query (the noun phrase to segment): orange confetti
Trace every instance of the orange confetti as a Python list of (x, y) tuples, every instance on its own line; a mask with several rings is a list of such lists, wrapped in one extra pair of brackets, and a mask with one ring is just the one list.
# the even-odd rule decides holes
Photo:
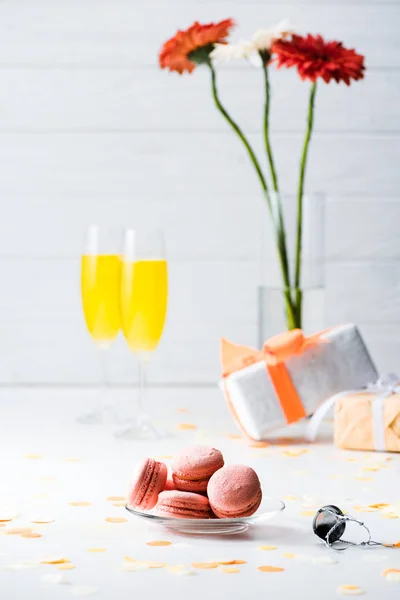
[(25, 459), (32, 460), (37, 460), (42, 458), (43, 457), (39, 454), (35, 454), (31, 453), (33, 454), (27, 454), (25, 455)]
[(116, 507), (121, 508), (125, 508), (126, 504), (125, 502), (116, 502), (118, 503), (113, 503), (113, 506)]
[(14, 528), (6, 531), (5, 533), (8, 535), (20, 535), (30, 533), (32, 532), (32, 528), (26, 528), (20, 527), (22, 528)]
[(106, 500), (112, 502), (116, 502), (125, 501), (125, 496), (121, 496), (115, 495), (117, 496), (110, 496), (106, 498)]
[(159, 459), (163, 459), (168, 460), (173, 459), (173, 455), (158, 455), (160, 456), (156, 456), (153, 458)]
[(229, 567), (223, 567), (222, 569), (221, 567), (221, 572), (228, 574), (239, 573), (240, 571), (240, 569)]
[(372, 512), (376, 512), (376, 509), (372, 508), (369, 506), (354, 506), (354, 510), (358, 512), (362, 512), (367, 513)]
[(387, 544), (383, 544), (385, 547), (400, 548), (400, 541), (398, 542), (393, 544), (389, 543)]
[(69, 563), (64, 563), (56, 564), (56, 568), (59, 570), (72, 570), (76, 568), (74, 564), (67, 562)]
[(232, 565), (239, 565), (246, 564), (246, 562), (245, 560), (237, 559), (232, 559), (234, 560), (226, 561), (218, 561), (218, 564), (221, 565), (225, 566)]
[(382, 574), (385, 577), (387, 574), (392, 573), (399, 573), (400, 575), (400, 569), (390, 568), (386, 569), (385, 569)]
[(180, 430), (193, 430), (197, 429), (197, 426), (193, 424), (187, 423), (181, 423), (177, 425), (177, 428)]
[(88, 548), (87, 552), (88, 551), (90, 553), (101, 553), (106, 552), (106, 548)]
[(258, 547), (260, 550), (267, 551), (272, 551), (277, 549), (277, 547), (272, 545), (262, 545)]
[(372, 508), (379, 509), (384, 508), (390, 506), (390, 504), (382, 503), (377, 503), (375, 504), (370, 504), (369, 506)]
[(284, 568), (275, 566), (267, 565), (263, 565), (265, 566), (260, 566), (256, 569), (262, 572), (271, 572), (269, 573), (276, 572), (281, 572), (285, 570)]
[(188, 412), (188, 409), (186, 408), (178, 408), (177, 411), (179, 413), (184, 413)]
[(282, 452), (283, 455), (289, 457), (298, 457), (304, 454), (309, 452), (309, 450), (307, 449), (300, 449), (296, 450), (286, 450)]
[(152, 541), (146, 542), (147, 545), (152, 546), (170, 546), (171, 544), (171, 542), (170, 541), (156, 540), (154, 541)]
[(398, 515), (392, 514), (388, 513), (390, 514), (381, 514), (381, 517), (387, 519), (398, 519), (399, 517)]
[(292, 553), (284, 553), (283, 556), (288, 559), (294, 559), (296, 556), (296, 554)]
[(355, 477), (355, 480), (360, 481), (366, 482), (370, 482), (374, 481), (373, 478), (365, 477)]
[(92, 505), (92, 503), (87, 501), (74, 501), (67, 503), (71, 506), (76, 507), (87, 507)]
[(152, 569), (163, 568), (167, 566), (167, 563), (163, 562), (151, 561), (139, 561), (139, 563), (146, 564), (147, 564), (148, 568)]
[(108, 517), (104, 520), (107, 522), (112, 523), (124, 523), (128, 521), (128, 519), (120, 517)]
[(39, 562), (42, 564), (48, 565), (52, 565), (65, 564), (70, 563), (69, 559), (62, 557), (51, 557), (43, 559)]
[(214, 569), (219, 567), (217, 566), (219, 566), (217, 562), (194, 562), (193, 564), (192, 562), (192, 567), (198, 569)]
[(31, 533), (26, 533), (21, 535), (21, 537), (28, 538), (38, 538), (42, 537), (42, 534), (38, 533), (30, 532)]
[(381, 467), (374, 467), (370, 466), (372, 467), (363, 467), (363, 469), (361, 470), (368, 472), (375, 472), (379, 471), (379, 468)]
[(137, 562), (136, 560), (128, 556), (124, 556), (124, 560), (127, 562), (129, 562), (133, 563)]
[(363, 589), (356, 585), (340, 585), (337, 590), (339, 594), (344, 595), (362, 595), (365, 593)]
[(75, 463), (81, 461), (81, 458), (77, 457), (68, 457), (63, 459), (62, 458), (63, 462)]
[(31, 520), (31, 523), (38, 524), (50, 524), (54, 522), (55, 521), (53, 518), (49, 517), (40, 517)]
[(270, 444), (264, 441), (256, 441), (254, 442), (250, 442), (249, 445), (250, 447), (259, 448), (264, 448), (269, 447)]
[(313, 510), (304, 510), (299, 514), (302, 516), (309, 517), (313, 517), (315, 515), (315, 511)]

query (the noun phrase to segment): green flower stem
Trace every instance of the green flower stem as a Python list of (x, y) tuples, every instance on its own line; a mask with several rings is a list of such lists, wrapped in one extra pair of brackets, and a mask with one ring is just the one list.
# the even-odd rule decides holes
[(314, 119), (314, 108), (316, 92), (316, 82), (314, 82), (311, 87), (309, 99), (307, 122), (307, 126), (300, 163), (300, 172), (297, 196), (297, 231), (296, 246), (295, 275), (294, 284), (296, 295), (297, 321), (301, 327), (302, 304), (301, 283), (301, 267), (302, 249), (303, 203), (305, 175), (309, 146), (312, 134)]
[(216, 73), (211, 61), (208, 64), (211, 72), (212, 92), (213, 97), (216, 107), (228, 123), (238, 136), (244, 145), (257, 174), (266, 199), (267, 204), (277, 233), (278, 245), (278, 251), (282, 272), (284, 284), (284, 292), (287, 316), (294, 320), (295, 318), (295, 308), (292, 301), (288, 266), (282, 253), (281, 237), (279, 224), (275, 223), (271, 201), (269, 194), (267, 183), (258, 160), (252, 147), (240, 128), (232, 118), (222, 104), (219, 98), (216, 81)]
[(235, 132), (241, 140), (245, 147), (258, 176), (260, 183), (265, 194), (269, 209), (272, 210), (271, 203), (268, 191), (268, 187), (256, 155), (249, 142), (235, 121), (230, 116), (220, 101), (218, 94), (216, 82), (216, 72), (211, 62), (208, 63), (211, 71), (212, 85), (212, 92), (214, 101), (217, 108)]
[(273, 184), (273, 188), (275, 192), (279, 192), (278, 180), (271, 147), (269, 136), (269, 120), (270, 98), (270, 90), (268, 69), (268, 65), (263, 63), (263, 67), (265, 82), (265, 99), (264, 122), (264, 137), (267, 155), (270, 168), (271, 176)]
[[(282, 260), (284, 263), (284, 269), (288, 274), (289, 283), (286, 283), (285, 296), (290, 295), (292, 305), (295, 313), (296, 311), (296, 304), (291, 296), (289, 263), (286, 240), (286, 233), (282, 206), (279, 191), (278, 179), (270, 141), (269, 130), (270, 94), (270, 90), (268, 64), (269, 56), (265, 56), (260, 52), (263, 67), (265, 86), (264, 128), (264, 138), (266, 151), (274, 190), (276, 194), (277, 210), (279, 222), (278, 242), (279, 246), (279, 250), (282, 256)], [(290, 316), (291, 315), (287, 314), (289, 330), (296, 326), (294, 322), (290, 322)]]

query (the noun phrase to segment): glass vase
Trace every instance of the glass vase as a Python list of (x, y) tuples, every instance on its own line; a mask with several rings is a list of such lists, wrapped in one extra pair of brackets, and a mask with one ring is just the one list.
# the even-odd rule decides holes
[[(315, 333), (325, 327), (324, 311), (324, 241), (325, 199), (323, 194), (312, 194), (304, 196), (302, 204), (302, 228), (300, 261), (298, 261), (298, 203), (295, 195), (283, 195), (271, 194), (272, 210), (278, 220), (279, 206), (281, 207), (281, 219), (284, 224), (287, 268), (284, 272), (282, 254), (278, 249), (278, 245), (282, 246), (273, 225), (270, 212), (267, 207), (263, 207), (261, 218), (261, 240), (260, 283), (258, 291), (258, 341), (260, 349), (268, 338), (286, 330), (301, 328), (307, 334)], [(296, 286), (296, 271), (298, 277)]]

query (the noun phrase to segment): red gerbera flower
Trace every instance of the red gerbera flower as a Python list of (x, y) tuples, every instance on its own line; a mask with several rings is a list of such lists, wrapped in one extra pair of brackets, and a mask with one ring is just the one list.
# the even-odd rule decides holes
[(185, 71), (192, 72), (195, 68), (197, 64), (207, 62), (210, 53), (213, 49), (215, 43), (223, 43), (228, 35), (235, 22), (231, 19), (227, 19), (215, 24), (213, 23), (203, 25), (196, 22), (188, 29), (184, 31), (179, 30), (174, 37), (165, 42), (159, 54), (159, 63), (161, 68), (166, 68), (171, 71), (175, 71), (181, 74)]
[(279, 40), (274, 43), (272, 50), (275, 55), (278, 68), (283, 67), (296, 67), (301, 78), (310, 80), (314, 83), (320, 76), (327, 84), (333, 79), (338, 83), (343, 81), (349, 86), (352, 79), (357, 80), (364, 78), (364, 56), (356, 53), (354, 49), (346, 49), (341, 42), (333, 41), (326, 42), (321, 36), (308, 34), (305, 38), (294, 34), (290, 40)]

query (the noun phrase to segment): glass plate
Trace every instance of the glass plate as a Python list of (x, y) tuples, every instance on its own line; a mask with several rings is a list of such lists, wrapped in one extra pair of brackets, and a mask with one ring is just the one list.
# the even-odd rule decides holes
[(261, 505), (255, 514), (249, 517), (220, 519), (185, 519), (159, 516), (153, 512), (149, 512), (143, 511), (126, 506), (126, 508), (132, 515), (146, 520), (151, 523), (160, 525), (167, 528), (181, 533), (210, 535), (211, 534), (218, 534), (218, 535), (239, 533), (245, 531), (252, 525), (261, 524), (281, 512), (285, 509), (285, 505), (281, 500), (267, 496), (263, 498)]

